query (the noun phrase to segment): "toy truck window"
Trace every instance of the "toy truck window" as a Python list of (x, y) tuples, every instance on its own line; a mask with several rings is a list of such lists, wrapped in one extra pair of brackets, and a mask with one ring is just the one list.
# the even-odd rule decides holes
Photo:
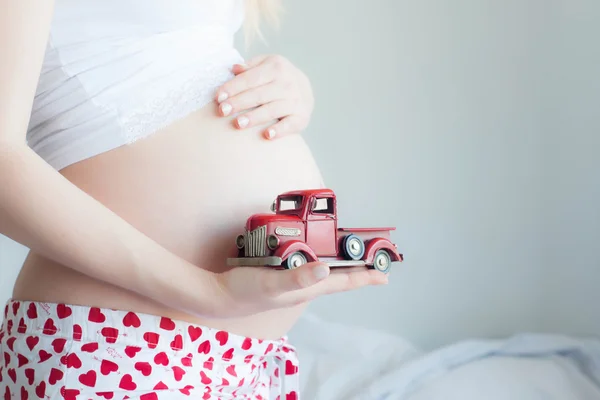
[(334, 214), (333, 205), (333, 198), (329, 197), (325, 197), (323, 198), (315, 198), (312, 209), (312, 214)]
[(301, 210), (303, 202), (303, 196), (291, 196), (287, 197), (283, 197), (279, 198), (279, 202), (278, 211), (281, 212), (293, 212)]

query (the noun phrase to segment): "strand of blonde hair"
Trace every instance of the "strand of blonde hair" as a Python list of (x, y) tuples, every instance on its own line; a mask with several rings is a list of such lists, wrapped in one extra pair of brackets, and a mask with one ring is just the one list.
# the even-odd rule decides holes
[(279, 24), (279, 18), (282, 11), (282, 7), (281, 0), (245, 0), (245, 14), (244, 31), (246, 44), (249, 45), (257, 36), (264, 41), (264, 37), (260, 27), (263, 19), (270, 25), (277, 28)]

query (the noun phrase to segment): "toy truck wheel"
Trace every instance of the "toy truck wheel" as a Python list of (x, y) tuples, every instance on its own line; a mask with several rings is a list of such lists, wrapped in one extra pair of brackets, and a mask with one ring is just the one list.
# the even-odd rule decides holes
[(389, 254), (386, 250), (378, 250), (375, 255), (373, 263), (373, 268), (383, 273), (388, 273), (390, 269), (392, 263), (391, 258)]
[(307, 263), (307, 259), (305, 255), (301, 252), (294, 252), (283, 262), (283, 266), (288, 269), (294, 269), (299, 267)]
[(365, 246), (363, 241), (357, 235), (351, 234), (344, 238), (343, 243), (343, 252), (346, 259), (355, 260), (359, 260), (363, 257), (365, 250)]

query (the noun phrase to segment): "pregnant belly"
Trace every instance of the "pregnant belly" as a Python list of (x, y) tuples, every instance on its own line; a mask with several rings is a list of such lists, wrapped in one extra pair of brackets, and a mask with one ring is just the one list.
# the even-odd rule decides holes
[[(225, 269), (225, 259), (233, 252), (235, 236), (243, 229), (246, 218), (252, 213), (267, 212), (276, 195), (287, 190), (322, 187), (321, 176), (309, 149), (300, 134), (272, 141), (264, 140), (257, 129), (241, 131), (233, 129), (231, 120), (216, 117), (212, 104), (146, 139), (75, 164), (61, 171), (65, 177), (163, 246), (201, 268), (216, 271)], [(32, 254), (25, 265), (15, 290), (15, 296), (46, 301), (86, 304), (151, 313), (229, 330), (240, 334), (266, 338), (279, 336), (288, 331), (303, 307), (265, 313), (238, 320), (216, 321), (199, 320), (163, 307), (137, 295), (78, 274), (72, 270), (52, 263)]]

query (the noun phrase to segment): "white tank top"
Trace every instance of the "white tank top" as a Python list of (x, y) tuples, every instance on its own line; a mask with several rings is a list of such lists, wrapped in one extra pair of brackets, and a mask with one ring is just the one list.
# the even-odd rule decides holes
[(217, 88), (233, 76), (230, 71), (232, 64), (244, 61), (234, 47), (234, 35), (243, 22), (243, 0), (57, 0), (48, 45), (32, 110), (27, 137), (27, 144), (54, 168), (59, 170), (69, 165), (144, 137), (200, 108), (212, 100)]

